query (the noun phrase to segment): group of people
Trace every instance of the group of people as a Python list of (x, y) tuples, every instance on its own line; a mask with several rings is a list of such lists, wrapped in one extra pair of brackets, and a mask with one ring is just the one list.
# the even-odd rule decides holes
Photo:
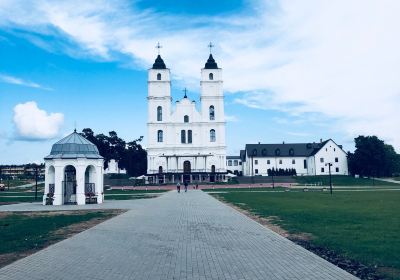
[[(189, 181), (184, 181), (184, 191), (187, 192), (189, 183), (187, 182)], [(176, 186), (177, 188), (177, 192), (180, 193), (181, 186), (179, 181), (178, 181)], [(196, 184), (194, 188), (194, 189), (198, 189), (198, 184)]]

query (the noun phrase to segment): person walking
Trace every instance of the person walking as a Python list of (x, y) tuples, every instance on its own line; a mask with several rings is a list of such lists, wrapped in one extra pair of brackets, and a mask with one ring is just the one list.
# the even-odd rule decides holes
[(180, 193), (180, 182), (178, 181), (176, 186), (177, 188), (177, 192)]
[(184, 184), (185, 192), (187, 192), (188, 185), (188, 181), (185, 181)]

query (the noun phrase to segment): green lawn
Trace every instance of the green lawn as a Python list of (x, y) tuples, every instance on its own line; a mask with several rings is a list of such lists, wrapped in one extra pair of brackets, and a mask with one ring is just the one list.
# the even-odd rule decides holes
[[(378, 180), (366, 178), (355, 178), (350, 176), (338, 175), (332, 175), (332, 184), (335, 186), (374, 186), (372, 185), (379, 186), (399, 186), (395, 183), (386, 182)], [(296, 176), (294, 178), (298, 184), (317, 184), (321, 183), (326, 186), (329, 185), (329, 176)]]
[(400, 279), (400, 191), (347, 192), (337, 192), (332, 196), (327, 192), (302, 192), (298, 191), (282, 192), (232, 192), (216, 194), (214, 195), (263, 217), (272, 217), (272, 221), (291, 233), (308, 233), (312, 235), (312, 243), (332, 250), (348, 258), (354, 259), (368, 265), (381, 267), (390, 269), (392, 277), (387, 279)]
[[(120, 213), (116, 211), (66, 211), (62, 212), (0, 212), (0, 267), (23, 256), (28, 251), (32, 252), (43, 248), (51, 244), (68, 236), (72, 232), (67, 230), (59, 231), (60, 229), (64, 229), (68, 226), (79, 223), (95, 220), (94, 224)], [(73, 233), (81, 231), (89, 227), (87, 226), (79, 226), (78, 229), (74, 229)]]

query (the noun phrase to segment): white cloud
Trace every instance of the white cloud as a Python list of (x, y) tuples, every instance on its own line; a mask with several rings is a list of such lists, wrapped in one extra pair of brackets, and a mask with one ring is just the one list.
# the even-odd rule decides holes
[(19, 104), (14, 107), (14, 115), (13, 120), (16, 130), (18, 139), (31, 140), (41, 140), (50, 139), (56, 137), (59, 133), (60, 129), (63, 124), (64, 120), (64, 115), (61, 113), (47, 113), (46, 111), (39, 109), (35, 101), (31, 101), (29, 102)]
[(47, 90), (52, 90), (51, 88), (45, 87), (33, 82), (24, 80), (23, 79), (8, 75), (2, 74), (0, 74), (0, 81), (7, 83), (12, 84), (29, 87), (33, 88), (37, 88)]
[(129, 6), (129, 1), (73, 1), (62, 2), (46, 1), (4, 1), (0, 6), (0, 26), (12, 26), (40, 33), (52, 33), (53, 28), (81, 46), (83, 53), (111, 61), (115, 52), (131, 56), (135, 66), (146, 70), (155, 58), (154, 44), (159, 40), (163, 45), (162, 54), (168, 66), (179, 80), (189, 85), (198, 84), (199, 68), (203, 66), (207, 55), (205, 46), (210, 40), (216, 43), (215, 56), (220, 66), (224, 68), (224, 87), (229, 92), (246, 92), (236, 98), (236, 102), (253, 108), (280, 110), (293, 116), (311, 113), (320, 114), (332, 120), (331, 126), (338, 131), (344, 132), (349, 138), (362, 134), (375, 134), (400, 148), (400, 127), (398, 123), (400, 116), (400, 80), (397, 76), (400, 72), (400, 16), (400, 1), (394, 0), (377, 1), (373, 0), (279, 0), (273, 8), (266, 2), (258, 1), (251, 4), (257, 5), (259, 12), (249, 15), (201, 18), (191, 15), (187, 17), (158, 14), (152, 11), (139, 11)]
[(234, 115), (225, 114), (225, 121), (230, 122), (237, 122), (239, 121), (238, 117), (237, 117)]

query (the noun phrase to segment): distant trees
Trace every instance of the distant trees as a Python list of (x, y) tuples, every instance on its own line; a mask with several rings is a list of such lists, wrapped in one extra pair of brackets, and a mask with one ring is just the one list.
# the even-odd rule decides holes
[(348, 158), (349, 172), (352, 174), (358, 174), (362, 176), (374, 177), (391, 176), (400, 173), (400, 155), (394, 150), (393, 146), (384, 143), (384, 141), (375, 136), (358, 136), (355, 140), (355, 149), (354, 153), (348, 153)]
[(109, 160), (114, 159), (118, 162), (120, 168), (124, 168), (130, 176), (139, 176), (145, 174), (147, 169), (147, 153), (142, 147), (140, 143), (143, 139), (143, 136), (130, 142), (126, 142), (121, 137), (120, 139), (115, 131), (111, 131), (108, 136), (103, 134), (99, 134), (95, 135), (91, 128), (84, 128), (80, 134), (88, 140), (97, 146), (98, 149), (101, 156), (103, 156), (105, 161), (104, 166), (106, 168)]
[(273, 169), (268, 169), (267, 172), (268, 176), (294, 176), (298, 173), (296, 173), (296, 169), (292, 168), (281, 169), (283, 168), (278, 169), (272, 168)]

